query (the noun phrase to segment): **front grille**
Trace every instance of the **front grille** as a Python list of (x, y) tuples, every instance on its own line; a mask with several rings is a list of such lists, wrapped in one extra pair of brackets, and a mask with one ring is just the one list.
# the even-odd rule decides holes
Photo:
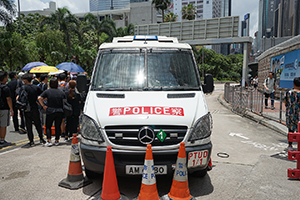
[[(138, 138), (139, 131), (146, 126), (138, 125), (128, 125), (126, 126), (107, 126), (105, 127), (105, 131), (108, 137), (111, 142), (118, 145), (133, 146), (146, 146), (146, 144), (141, 143)], [(160, 125), (147, 125), (147, 127), (150, 127), (154, 132), (155, 138), (153, 142), (150, 144), (153, 146), (159, 146), (172, 145), (180, 143), (184, 138), (187, 131), (187, 127), (185, 126), (180, 126)], [(162, 142), (155, 136), (161, 131), (159, 130), (163, 130), (166, 134), (166, 137), (163, 142)]]

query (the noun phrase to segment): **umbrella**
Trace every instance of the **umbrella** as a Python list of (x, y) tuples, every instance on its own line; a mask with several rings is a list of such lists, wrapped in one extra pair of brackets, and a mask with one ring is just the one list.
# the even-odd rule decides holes
[(58, 68), (58, 69), (72, 72), (85, 72), (80, 66), (74, 63), (70, 62), (63, 62), (65, 63), (61, 63), (55, 67)]
[(46, 73), (58, 71), (59, 70), (55, 67), (51, 66), (37, 66), (39, 67), (35, 67), (30, 70), (30, 73)]
[(48, 66), (48, 65), (42, 62), (32, 62), (28, 63), (21, 69), (25, 71), (30, 71), (32, 68), (40, 66)]
[(53, 75), (60, 74), (64, 72), (64, 70), (57, 70), (59, 71), (51, 72), (47, 75)]

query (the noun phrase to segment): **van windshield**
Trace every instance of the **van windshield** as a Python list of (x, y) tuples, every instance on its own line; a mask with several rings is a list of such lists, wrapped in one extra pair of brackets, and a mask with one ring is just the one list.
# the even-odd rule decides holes
[(152, 50), (134, 51), (125, 50), (119, 51), (104, 51), (100, 54), (94, 74), (92, 85), (92, 90), (195, 90), (199, 90), (199, 84), (191, 51), (167, 50)]

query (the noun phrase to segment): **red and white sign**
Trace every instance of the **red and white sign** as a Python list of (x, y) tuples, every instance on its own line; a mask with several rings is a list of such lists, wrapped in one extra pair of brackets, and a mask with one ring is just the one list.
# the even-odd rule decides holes
[(110, 116), (130, 115), (163, 115), (180, 116), (184, 116), (184, 109), (180, 107), (171, 107), (151, 106), (134, 106), (132, 107), (114, 107), (110, 108), (109, 115)]
[(203, 150), (205, 151), (200, 151), (190, 152), (188, 156), (188, 167), (194, 167), (206, 165), (207, 162), (208, 152), (207, 150)]

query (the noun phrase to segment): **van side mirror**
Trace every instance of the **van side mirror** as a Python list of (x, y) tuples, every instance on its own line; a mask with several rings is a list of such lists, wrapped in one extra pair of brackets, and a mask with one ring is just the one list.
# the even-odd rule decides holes
[(205, 74), (204, 81), (204, 83), (202, 87), (203, 88), (203, 92), (206, 93), (212, 93), (214, 89), (214, 83), (213, 76), (210, 74)]
[(89, 92), (86, 90), (88, 89), (87, 84), (87, 78), (85, 74), (78, 74), (76, 79), (77, 85), (77, 89), (79, 92), (80, 93), (85, 93)]

